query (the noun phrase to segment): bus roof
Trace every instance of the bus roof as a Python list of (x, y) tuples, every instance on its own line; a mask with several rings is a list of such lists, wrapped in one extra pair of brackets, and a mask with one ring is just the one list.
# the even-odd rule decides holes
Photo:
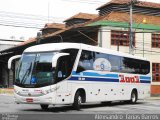
[(72, 49), (70, 48), (76, 49), (80, 49), (80, 44), (76, 43), (46, 43), (48, 44), (43, 44), (32, 46), (24, 50), (26, 51), (23, 52), (43, 52), (52, 51), (56, 51), (64, 49), (70, 49), (68, 48)]
[(58, 51), (64, 49), (80, 49), (92, 51), (97, 52), (105, 53), (114, 55), (127, 57), (137, 59), (146, 60), (146, 58), (141, 57), (132, 55), (130, 54), (117, 51), (104, 48), (100, 47), (94, 46), (89, 45), (80, 43), (50, 43), (46, 44), (43, 44), (32, 46), (24, 50), (24, 54), (26, 52), (41, 52), (54, 51)]

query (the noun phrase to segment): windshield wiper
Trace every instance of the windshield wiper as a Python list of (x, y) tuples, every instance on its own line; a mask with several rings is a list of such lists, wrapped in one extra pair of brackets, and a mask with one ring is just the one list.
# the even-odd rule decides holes
[(26, 80), (27, 77), (25, 76), (28, 76), (30, 74), (32, 66), (32, 62), (29, 67), (26, 71), (22, 79), (21, 83), (24, 84), (25, 83), (27, 79)]

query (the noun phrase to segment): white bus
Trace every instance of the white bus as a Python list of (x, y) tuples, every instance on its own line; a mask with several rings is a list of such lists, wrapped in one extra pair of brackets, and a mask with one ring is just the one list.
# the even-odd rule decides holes
[[(72, 104), (75, 109), (79, 110), (82, 103), (93, 102), (121, 101), (129, 101), (134, 104), (139, 99), (143, 99), (150, 96), (150, 86), (151, 80), (150, 67), (150, 63), (148, 60), (128, 54), (98, 47), (83, 44), (73, 43), (52, 43), (48, 44), (45, 44), (33, 46), (26, 49), (22, 54), (16, 74), (16, 78), (14, 87), (14, 91), (15, 103), (40, 104), (42, 109), (47, 109), (49, 105), (64, 104)], [(20, 57), (19, 55), (10, 58), (8, 62), (8, 67), (11, 68), (11, 64), (13, 59)]]

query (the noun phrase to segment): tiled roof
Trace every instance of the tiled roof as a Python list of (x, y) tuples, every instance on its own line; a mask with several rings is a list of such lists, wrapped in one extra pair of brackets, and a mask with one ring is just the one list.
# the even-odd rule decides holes
[[(112, 12), (102, 17), (99, 17), (99, 19), (96, 19), (96, 21), (101, 20), (118, 21), (116, 22), (129, 22), (129, 14), (125, 12), (120, 12), (112, 11)], [(137, 13), (133, 14), (133, 22), (136, 23), (142, 23), (144, 18), (145, 20), (146, 18), (146, 23), (144, 24), (149, 24), (160, 25), (160, 24), (159, 20), (160, 22), (160, 17), (156, 16), (154, 16), (139, 14), (138, 13), (136, 14)], [(117, 17), (118, 16), (120, 17)]]
[(72, 26), (66, 28), (55, 32), (50, 34), (44, 35), (43, 37), (45, 38), (54, 36), (69, 30), (80, 27), (85, 27), (86, 24), (87, 26), (87, 21), (86, 23), (78, 24), (76, 24)]
[[(142, 7), (155, 8), (160, 9), (160, 3), (156, 3), (150, 2), (139, 1), (139, 3), (134, 6), (137, 6)], [(113, 4), (126, 4), (130, 2), (130, 0), (111, 0), (111, 1), (97, 8), (97, 10), (98, 10), (108, 5)]]
[[(94, 22), (90, 24), (86, 25), (89, 26), (106, 26), (119, 27), (128, 28), (129, 26), (128, 22), (121, 22), (113, 21), (103, 20), (99, 20), (101, 21)], [(144, 23), (139, 24), (137, 23), (133, 23), (133, 28), (138, 29), (152, 30), (159, 31), (160, 30), (160, 26), (156, 25), (148, 24), (142, 24)]]
[(83, 13), (79, 13), (65, 20), (64, 22), (68, 21), (72, 19), (78, 18), (79, 19), (86, 19), (90, 20), (95, 18), (99, 16), (95, 14)]
[(51, 28), (64, 29), (65, 27), (65, 25), (60, 23), (46, 23), (44, 27), (44, 28), (41, 29), (41, 30), (49, 28)]

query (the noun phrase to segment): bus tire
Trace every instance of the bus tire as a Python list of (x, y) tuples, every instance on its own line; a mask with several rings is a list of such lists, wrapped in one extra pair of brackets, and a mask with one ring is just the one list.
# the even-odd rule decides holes
[(137, 94), (136, 90), (133, 90), (131, 94), (130, 104), (131, 102), (131, 104), (135, 104), (137, 101)]
[(100, 103), (103, 105), (109, 105), (113, 102), (109, 101), (105, 101)]
[(44, 104), (40, 104), (42, 110), (47, 110), (49, 105)]
[(80, 91), (77, 91), (74, 98), (73, 108), (76, 110), (80, 110), (80, 108), (82, 101), (82, 97), (80, 93)]

